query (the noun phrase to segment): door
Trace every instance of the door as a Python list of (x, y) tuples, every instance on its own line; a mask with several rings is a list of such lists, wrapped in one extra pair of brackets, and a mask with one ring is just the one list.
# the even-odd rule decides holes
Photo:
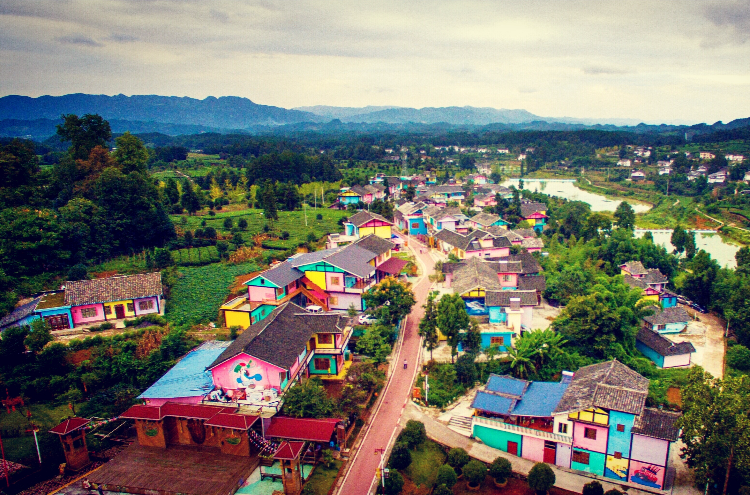
[(115, 305), (114, 307), (115, 311), (116, 319), (121, 319), (125, 318), (125, 313), (124, 306), (120, 304), (121, 305)]
[(514, 455), (518, 456), (518, 442), (508, 441), (508, 453)]
[(556, 447), (554, 442), (545, 441), (543, 456), (543, 462), (550, 464), (555, 464), (556, 458)]
[(68, 316), (67, 314), (48, 316), (44, 317), (45, 321), (50, 325), (52, 331), (58, 330), (69, 329), (70, 327)]
[(313, 352), (316, 348), (316, 341), (315, 337), (312, 337), (309, 342), (310, 346), (310, 348)]

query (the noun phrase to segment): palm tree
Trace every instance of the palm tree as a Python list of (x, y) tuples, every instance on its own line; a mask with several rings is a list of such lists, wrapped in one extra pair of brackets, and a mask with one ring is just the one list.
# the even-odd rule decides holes
[(527, 349), (511, 348), (508, 353), (508, 355), (511, 359), (511, 373), (517, 378), (526, 378), (532, 365), (531, 359), (527, 354)]

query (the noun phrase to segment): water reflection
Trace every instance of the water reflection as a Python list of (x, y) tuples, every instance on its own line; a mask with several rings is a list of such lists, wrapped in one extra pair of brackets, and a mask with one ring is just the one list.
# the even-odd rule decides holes
[[(552, 196), (563, 198), (574, 201), (580, 201), (588, 203), (591, 207), (592, 211), (603, 211), (614, 212), (617, 207), (621, 202), (620, 200), (613, 200), (602, 195), (583, 190), (577, 187), (574, 180), (546, 179), (541, 180), (537, 179), (524, 179), (524, 189), (532, 191), (537, 191)], [(636, 213), (642, 213), (647, 211), (651, 208), (649, 205), (630, 202), (631, 205)], [(518, 187), (519, 183), (519, 179), (509, 179), (501, 184), (507, 187), (511, 185)]]
[[(695, 231), (696, 245), (698, 249), (702, 249), (709, 253), (722, 267), (732, 268), (736, 268), (735, 254), (740, 248), (740, 246), (728, 244), (722, 239), (720, 235), (712, 231)], [(641, 237), (647, 232), (651, 232), (654, 240), (655, 244), (663, 246), (670, 252), (674, 251), (674, 247), (670, 241), (673, 230), (653, 230), (637, 229), (635, 232), (636, 237)]]

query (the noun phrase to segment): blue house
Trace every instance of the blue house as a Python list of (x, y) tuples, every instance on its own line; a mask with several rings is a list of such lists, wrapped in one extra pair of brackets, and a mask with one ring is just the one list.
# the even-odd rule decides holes
[[(497, 324), (504, 324), (515, 329), (520, 332), (521, 328), (530, 326), (533, 313), (533, 307), (538, 306), (539, 301), (536, 290), (487, 290), (485, 296), (485, 305), (488, 310), (490, 323)], [(516, 314), (520, 316), (515, 317)]]
[(673, 307), (677, 307), (678, 301), (678, 296), (674, 293), (665, 289), (659, 294), (659, 299), (662, 309), (672, 308)]
[(427, 206), (422, 202), (416, 203), (408, 202), (398, 207), (394, 212), (394, 220), (397, 224), (399, 229), (403, 231), (408, 228), (410, 235), (426, 235), (428, 231), (423, 214), (423, 210)]
[(687, 327), (690, 317), (685, 310), (679, 307), (671, 307), (655, 312), (655, 314), (643, 318), (644, 322), (643, 327), (662, 334), (680, 333)]
[(52, 330), (59, 330), (73, 328), (73, 316), (71, 310), (71, 306), (65, 304), (65, 291), (58, 291), (44, 294), (36, 307), (36, 314), (47, 321)]

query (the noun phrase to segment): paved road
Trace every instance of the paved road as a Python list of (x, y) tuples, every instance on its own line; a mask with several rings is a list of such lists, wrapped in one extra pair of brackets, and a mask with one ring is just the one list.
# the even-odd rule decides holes
[[(416, 371), (416, 366), (420, 349), (420, 338), (418, 334), (418, 325), (424, 313), (422, 306), (426, 300), (431, 283), (427, 277), (434, 272), (434, 261), (424, 248), (425, 254), (420, 254), (420, 245), (412, 239), (413, 252), (421, 259), (425, 274), (413, 289), (417, 301), (407, 320), (402, 343), (393, 358), (394, 363), (393, 372), (385, 388), (381, 405), (372, 418), (363, 441), (357, 450), (341, 487), (338, 493), (342, 495), (361, 495), (370, 493), (374, 486), (375, 476), (381, 457), (375, 454), (375, 449), (386, 448), (395, 435), (399, 420), (409, 399)], [(402, 364), (405, 358), (408, 362), (408, 369), (404, 370)]]

